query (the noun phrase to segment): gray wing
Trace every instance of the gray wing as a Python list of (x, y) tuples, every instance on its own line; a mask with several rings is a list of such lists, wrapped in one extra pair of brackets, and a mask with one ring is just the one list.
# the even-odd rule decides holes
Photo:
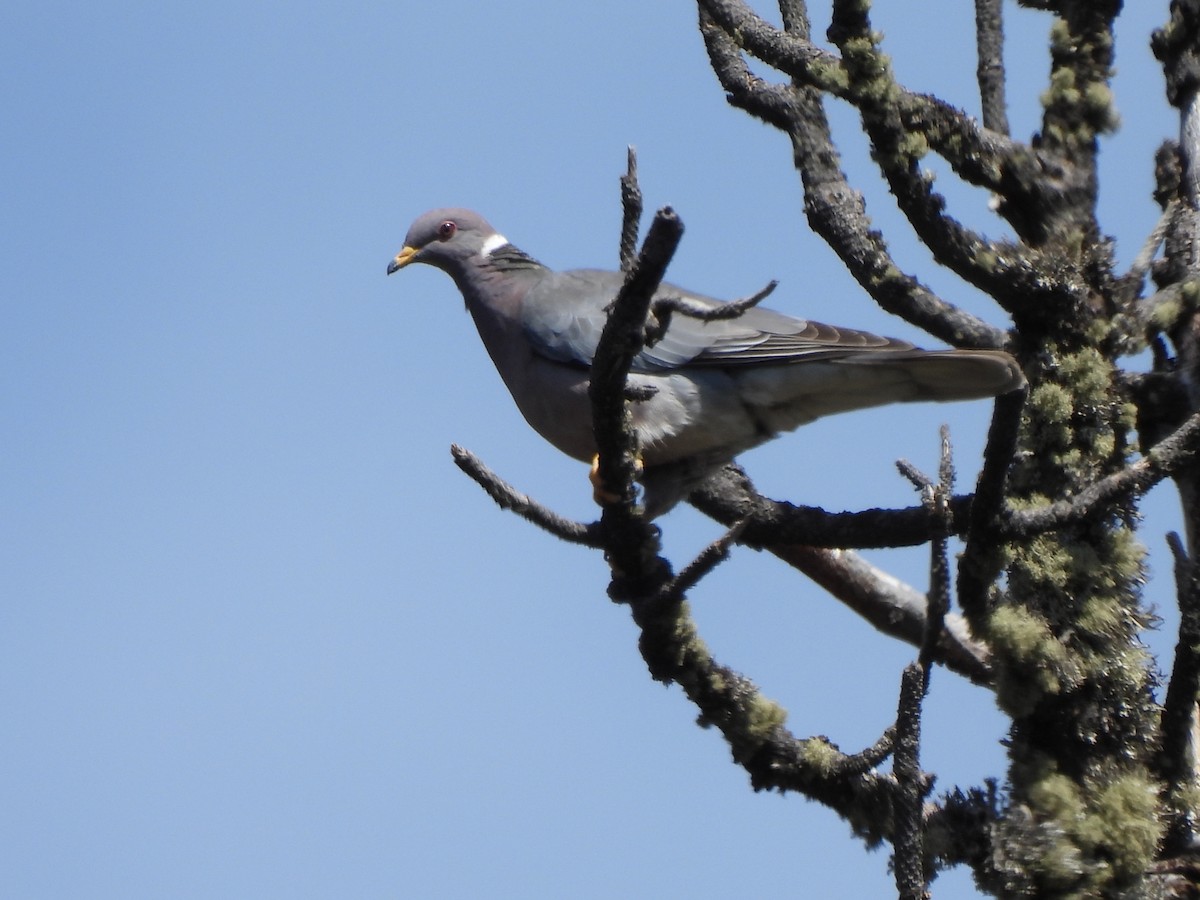
[[(755, 307), (736, 319), (707, 322), (679, 314), (673, 315), (665, 335), (652, 347), (645, 348), (633, 361), (633, 372), (659, 372), (686, 366), (735, 367), (784, 364), (835, 359), (870, 350), (901, 351), (914, 349), (912, 344), (864, 332), (827, 326)], [(548, 274), (525, 298), (522, 314), (528, 336), (538, 353), (557, 361), (585, 366), (590, 364), (607, 316), (606, 307), (614, 300), (624, 280), (623, 274), (596, 270), (577, 270)], [(719, 306), (722, 302), (664, 283), (655, 296), (681, 296), (704, 306)]]

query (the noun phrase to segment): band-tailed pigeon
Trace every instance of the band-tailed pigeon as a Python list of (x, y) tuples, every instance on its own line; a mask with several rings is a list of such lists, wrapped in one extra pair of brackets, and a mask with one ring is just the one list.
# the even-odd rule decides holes
[[(1013, 357), (996, 350), (921, 350), (906, 342), (802, 320), (755, 306), (735, 319), (707, 322), (674, 314), (664, 337), (635, 357), (628, 380), (632, 388), (651, 387), (648, 398), (631, 404), (642, 453), (644, 500), (648, 516), (664, 513), (712, 471), (746, 450), (822, 416), (896, 402), (965, 400), (995, 396), (1020, 387), (1025, 381)], [(387, 268), (388, 275), (412, 263), (426, 263), (447, 272), (457, 285), (490, 356), (524, 417), (539, 434), (570, 457), (589, 462), (595, 455), (588, 390), (589, 368), (607, 313), (625, 278), (621, 273), (588, 269), (554, 272), (516, 248), (475, 211), (447, 207), (422, 214), (409, 229), (403, 247)], [(720, 302), (664, 283), (658, 295), (676, 295), (708, 307)]]

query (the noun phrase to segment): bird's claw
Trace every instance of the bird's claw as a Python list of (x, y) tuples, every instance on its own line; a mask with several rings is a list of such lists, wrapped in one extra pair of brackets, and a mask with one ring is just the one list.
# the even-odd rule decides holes
[[(593, 456), (589, 476), (593, 489), (593, 497), (596, 504), (602, 507), (613, 506), (621, 502), (623, 498), (620, 494), (610, 491), (604, 483), (599, 472), (599, 454)], [(644, 468), (644, 465), (640, 456), (635, 459), (635, 478), (640, 478)]]

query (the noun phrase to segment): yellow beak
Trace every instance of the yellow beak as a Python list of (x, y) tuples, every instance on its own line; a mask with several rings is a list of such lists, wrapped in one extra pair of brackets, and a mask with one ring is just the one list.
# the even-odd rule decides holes
[(419, 247), (405, 246), (394, 258), (388, 266), (386, 274), (390, 275), (412, 262), (414, 258), (419, 251)]

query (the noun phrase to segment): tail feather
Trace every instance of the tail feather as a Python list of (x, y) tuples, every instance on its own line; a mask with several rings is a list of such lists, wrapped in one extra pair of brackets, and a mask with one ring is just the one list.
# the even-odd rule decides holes
[(787, 431), (824, 416), (899, 402), (945, 402), (993, 397), (1019, 388), (1026, 382), (1016, 361), (1005, 352), (988, 350), (957, 350), (935, 351), (910, 350), (857, 353), (838, 360), (740, 373), (737, 379), (743, 401), (758, 410), (761, 419), (772, 431)]
[[(910, 399), (921, 401), (948, 401), (977, 399), (995, 396), (1020, 388), (1026, 381), (1014, 358), (1002, 351), (976, 350), (947, 350), (943, 351), (915, 351), (895, 355), (909, 358), (896, 361), (904, 375), (911, 379), (917, 393)], [(865, 356), (845, 359), (846, 366), (859, 364), (869, 366), (890, 367), (890, 363), (881, 352), (874, 361)]]

